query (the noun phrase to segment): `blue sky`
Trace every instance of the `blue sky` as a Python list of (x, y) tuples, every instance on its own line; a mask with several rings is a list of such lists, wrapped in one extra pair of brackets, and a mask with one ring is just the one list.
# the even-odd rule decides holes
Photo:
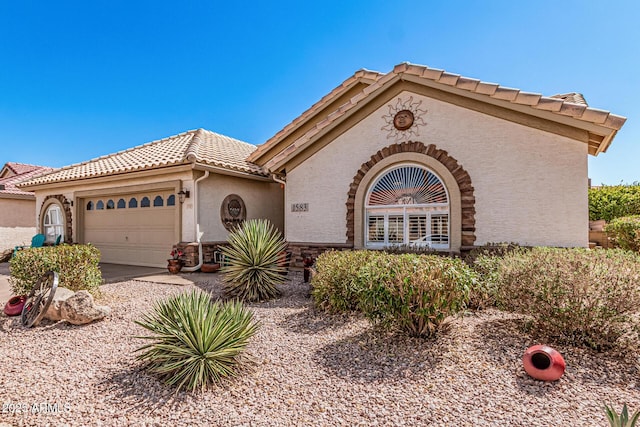
[(93, 158), (200, 127), (260, 145), (361, 67), (385, 73), (404, 60), (544, 95), (580, 91), (591, 105), (629, 118), (607, 153), (589, 159), (589, 174), (594, 184), (640, 181), (640, 102), (640, 1), (462, 1), (454, 2), (404, 1), (242, 2), (190, 1), (14, 1), (0, 1), (0, 163), (11, 161), (59, 167)]

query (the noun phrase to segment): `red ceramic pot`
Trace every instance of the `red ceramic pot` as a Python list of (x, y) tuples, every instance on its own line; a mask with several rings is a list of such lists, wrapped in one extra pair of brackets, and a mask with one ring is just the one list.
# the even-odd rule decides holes
[(554, 381), (559, 379), (564, 373), (566, 366), (565, 362), (562, 356), (557, 350), (545, 345), (535, 345), (528, 348), (525, 352), (522, 359), (525, 371), (532, 377), (539, 380), (548, 381)]
[(26, 296), (14, 296), (5, 304), (4, 309), (4, 313), (8, 316), (15, 316), (20, 315), (24, 306), (26, 300)]

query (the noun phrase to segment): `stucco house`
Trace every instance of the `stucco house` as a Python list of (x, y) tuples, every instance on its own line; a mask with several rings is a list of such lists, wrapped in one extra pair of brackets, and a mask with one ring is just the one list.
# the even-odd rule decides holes
[[(36, 222), (41, 230), (45, 228), (44, 219), (53, 211), (60, 213), (58, 227), (64, 229), (64, 242), (94, 243), (102, 252), (102, 262), (136, 265), (164, 267), (174, 244), (181, 242), (203, 242), (209, 248), (226, 240), (229, 228), (239, 221), (252, 218), (267, 218), (281, 230), (283, 229), (283, 192), (280, 184), (274, 182), (263, 169), (244, 160), (257, 147), (204, 129), (197, 129), (85, 162), (58, 169), (49, 174), (24, 183), (21, 187), (36, 193)], [(189, 255), (198, 259), (198, 245), (193, 243), (189, 248)]]
[(8, 162), (0, 170), (0, 252), (21, 245), (29, 244), (36, 233), (35, 223), (32, 218), (36, 206), (34, 193), (25, 191), (17, 188), (16, 184), (21, 181), (52, 170), (52, 168), (13, 162)]
[[(588, 246), (587, 156), (605, 152), (626, 118), (588, 106), (580, 93), (544, 96), (404, 62), (386, 74), (363, 70), (354, 74), (258, 148), (205, 130), (192, 131), (78, 165), (71, 166), (25, 183), (24, 189), (36, 192), (38, 224), (53, 203), (64, 210), (69, 240), (97, 243), (108, 261), (160, 265), (174, 242), (197, 242), (198, 226), (203, 235), (201, 253), (226, 238), (225, 217), (233, 223), (233, 212), (246, 211), (246, 217), (263, 217), (272, 220), (283, 232), (296, 261), (305, 253), (313, 255), (329, 248), (382, 248), (392, 245), (425, 245), (437, 250), (456, 253), (491, 242), (517, 242), (525, 245)], [(148, 211), (141, 208), (130, 216), (128, 204), (133, 197), (139, 203), (147, 196)], [(192, 197), (169, 207), (167, 201), (186, 188)], [(162, 206), (152, 206), (157, 197)]]

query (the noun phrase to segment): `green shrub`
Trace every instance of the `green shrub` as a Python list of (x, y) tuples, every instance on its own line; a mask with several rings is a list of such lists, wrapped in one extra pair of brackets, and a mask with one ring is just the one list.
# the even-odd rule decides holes
[(640, 215), (635, 215), (633, 216), (623, 217), (614, 219), (605, 226), (605, 231), (611, 239), (613, 244), (623, 249), (639, 252), (640, 250)]
[(358, 277), (361, 289), (359, 307), (368, 318), (385, 326), (392, 326), (415, 337), (432, 337), (446, 318), (463, 310), (470, 290), (475, 280), (474, 272), (461, 260), (433, 255), (419, 255), (411, 254), (399, 255), (381, 254), (372, 259), (358, 271)]
[(316, 261), (316, 273), (312, 280), (312, 294), (316, 306), (326, 311), (336, 313), (357, 310), (360, 294), (358, 276), (359, 269), (380, 252), (360, 250), (359, 251), (328, 251), (321, 254)]
[(267, 300), (278, 297), (280, 293), (276, 286), (284, 282), (286, 270), (278, 265), (279, 255), (287, 247), (281, 236), (269, 221), (260, 219), (247, 220), (238, 228), (228, 236), (228, 245), (219, 248), (226, 259), (227, 264), (221, 270), (224, 275), (224, 289), (227, 296), (247, 301), (258, 301)]
[(498, 267), (503, 257), (514, 252), (528, 250), (515, 243), (489, 243), (485, 245), (474, 249), (466, 256), (465, 260), (473, 269), (477, 273), (478, 279), (474, 284), (469, 295), (468, 308), (475, 309), (483, 309), (495, 306), (497, 305), (496, 293), (498, 289), (497, 278)]
[(603, 219), (609, 222), (615, 218), (640, 214), (640, 185), (636, 183), (632, 185), (605, 186), (589, 189), (588, 195), (589, 205), (589, 220), (595, 220)]
[(575, 345), (584, 345), (596, 349), (603, 349), (618, 345), (622, 337), (637, 330), (633, 316), (640, 308), (640, 256), (631, 252), (619, 250), (598, 250), (546, 248), (534, 248), (526, 252), (514, 252), (503, 257), (497, 269), (497, 298), (503, 308), (531, 316), (533, 329), (548, 338)]
[(10, 282), (12, 290), (16, 295), (28, 294), (41, 276), (51, 269), (59, 273), (59, 286), (68, 288), (74, 291), (87, 290), (95, 295), (99, 293), (99, 287), (102, 283), (101, 272), (98, 265), (100, 258), (100, 251), (95, 247), (89, 244), (85, 245), (64, 245), (36, 248), (27, 248), (17, 252), (15, 256), (10, 261)]
[(227, 378), (236, 376), (241, 365), (243, 353), (250, 339), (258, 330), (259, 324), (253, 320), (253, 314), (237, 301), (211, 303), (210, 295), (198, 289), (188, 293), (183, 293), (158, 302), (154, 306), (154, 310), (135, 323), (150, 331), (153, 335), (138, 337), (152, 342), (135, 350), (141, 353), (137, 357), (151, 373), (158, 375), (167, 385), (175, 386), (177, 392), (184, 387), (191, 391), (198, 389), (205, 390), (211, 383), (218, 383)]

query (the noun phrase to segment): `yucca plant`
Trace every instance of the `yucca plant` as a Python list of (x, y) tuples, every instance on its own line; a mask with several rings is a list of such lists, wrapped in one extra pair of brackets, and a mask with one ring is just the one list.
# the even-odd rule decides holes
[(286, 245), (280, 234), (268, 220), (254, 219), (245, 222), (227, 237), (228, 245), (220, 248), (223, 255), (226, 259), (226, 264), (221, 270), (224, 275), (224, 289), (227, 296), (253, 302), (267, 300), (280, 296), (280, 292), (276, 286), (284, 282), (284, 268), (278, 265), (279, 254), (285, 250)]
[(194, 392), (197, 388), (203, 390), (213, 383), (218, 383), (225, 378), (237, 376), (244, 351), (250, 339), (257, 331), (259, 324), (253, 320), (253, 314), (238, 301), (231, 301), (223, 303), (211, 301), (210, 295), (198, 289), (188, 293), (183, 293), (155, 303), (153, 311), (143, 316), (141, 321), (134, 322), (150, 331), (153, 335), (137, 337), (151, 342), (137, 349), (137, 359), (142, 361), (150, 372), (159, 376), (166, 384), (176, 387), (176, 392), (184, 388)]
[(620, 414), (617, 413), (614, 408), (607, 405), (605, 405), (605, 409), (606, 415), (611, 427), (636, 427), (637, 423), (640, 418), (640, 410), (635, 412), (629, 419), (628, 409), (626, 403), (625, 403), (622, 410)]

